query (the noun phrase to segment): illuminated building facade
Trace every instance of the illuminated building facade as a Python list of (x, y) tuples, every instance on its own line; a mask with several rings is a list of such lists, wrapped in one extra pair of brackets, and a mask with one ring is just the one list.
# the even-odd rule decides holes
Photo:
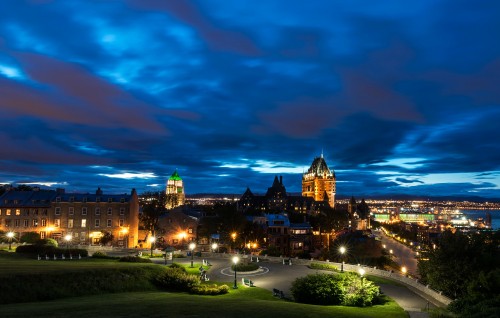
[(92, 245), (100, 245), (100, 239), (103, 235), (103, 231), (111, 233), (114, 238), (111, 245), (122, 247), (136, 247), (138, 239), (139, 205), (137, 194), (134, 188), (130, 194), (105, 194), (99, 187), (95, 194), (83, 193), (65, 193), (64, 189), (50, 190), (44, 190), (36, 189), (32, 191), (8, 191), (0, 197), (0, 231), (13, 231), (18, 239), (26, 232), (36, 232), (43, 238), (52, 238), (62, 242), (64, 236), (71, 235), (71, 244)]
[(307, 172), (303, 174), (302, 181), (302, 196), (307, 197), (312, 197), (316, 201), (327, 201), (330, 207), (334, 207), (335, 203), (336, 185), (336, 179), (334, 171), (329, 169), (322, 155), (320, 157), (316, 157)]
[(185, 194), (184, 190), (183, 181), (176, 170), (170, 177), (167, 182), (166, 189), (166, 209), (172, 209), (176, 207), (184, 205), (185, 199)]

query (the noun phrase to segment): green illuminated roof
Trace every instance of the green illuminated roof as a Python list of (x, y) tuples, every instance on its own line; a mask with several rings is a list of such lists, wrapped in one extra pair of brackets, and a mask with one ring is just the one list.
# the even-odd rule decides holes
[(182, 181), (182, 180), (179, 175), (176, 169), (174, 173), (173, 173), (169, 179), (170, 180), (178, 181)]

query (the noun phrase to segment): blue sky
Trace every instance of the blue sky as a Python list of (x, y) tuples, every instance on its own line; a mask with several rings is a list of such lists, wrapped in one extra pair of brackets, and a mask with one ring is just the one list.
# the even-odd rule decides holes
[(92, 191), (99, 186), (109, 193), (154, 190), (162, 187), (175, 168), (186, 182), (186, 192), (243, 193), (248, 185), (254, 192), (265, 192), (276, 174), (282, 175), (288, 191), (300, 192), (301, 174), (322, 151), (330, 168), (336, 170), (338, 195), (359, 196), (403, 194), (499, 197), (500, 191), (500, 4), (496, 1), (282, 1), (161, 1), (145, 0), (123, 1), (27, 1), (7, 0), (0, 3), (0, 183), (21, 183), (64, 188), (68, 191)]

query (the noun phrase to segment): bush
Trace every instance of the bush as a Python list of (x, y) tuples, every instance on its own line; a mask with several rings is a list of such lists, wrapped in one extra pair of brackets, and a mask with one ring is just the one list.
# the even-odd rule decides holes
[(147, 258), (143, 258), (135, 256), (127, 256), (119, 258), (119, 262), (124, 262), (141, 263), (152, 263), (152, 261), (151, 260)]
[(312, 269), (326, 270), (335, 271), (337, 272), (338, 270), (337, 266), (329, 264), (315, 263), (311, 263), (309, 267)]
[(219, 286), (215, 284), (211, 285), (201, 284), (195, 286), (191, 289), (190, 293), (200, 295), (216, 295), (227, 294), (229, 291), (229, 287), (226, 285), (221, 285)]
[(32, 254), (36, 254), (42, 256), (46, 256), (53, 257), (53, 255), (60, 257), (61, 255), (65, 255), (65, 257), (69, 257), (71, 255), (75, 257), (79, 255), (83, 257), (88, 256), (88, 251), (84, 249), (78, 249), (72, 248), (68, 249), (64, 248), (58, 248), (51, 245), (21, 245), (16, 248), (16, 253)]
[(235, 270), (239, 272), (245, 272), (254, 271), (260, 268), (259, 267), (257, 264), (251, 263), (247, 263), (249, 264), (242, 264), (232, 265), (231, 268), (233, 271)]
[(168, 267), (173, 269), (175, 269), (173, 268), (178, 269), (184, 272), (185, 273), (187, 273), (187, 271), (185, 267), (177, 263), (173, 263)]
[(295, 301), (303, 303), (323, 305), (336, 305), (355, 306), (362, 307), (372, 305), (379, 293), (378, 288), (375, 284), (354, 273), (346, 273), (341, 275), (321, 274), (314, 274), (304, 277), (296, 279), (292, 284), (291, 291)]
[(50, 238), (46, 238), (44, 239), (40, 239), (34, 242), (36, 243), (33, 244), (40, 246), (49, 246), (58, 247), (58, 242), (55, 240)]
[(157, 286), (166, 290), (181, 291), (189, 292), (196, 286), (200, 284), (198, 277), (194, 275), (190, 275), (178, 268), (169, 268), (158, 276), (154, 280)]
[(91, 257), (93, 258), (104, 259), (113, 259), (117, 260), (121, 258), (119, 257), (115, 257), (106, 255), (106, 253), (99, 251), (97, 251), (93, 253)]

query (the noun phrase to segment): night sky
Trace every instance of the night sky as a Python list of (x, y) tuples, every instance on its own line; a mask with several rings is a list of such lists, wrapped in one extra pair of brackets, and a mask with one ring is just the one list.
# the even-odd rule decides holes
[(220, 0), (192, 1), (31, 1), (9, 0), (0, 2), (0, 183), (25, 183), (74, 191), (93, 192), (99, 186), (107, 193), (158, 190), (177, 168), (186, 185), (186, 193), (243, 193), (248, 185), (256, 193), (266, 192), (275, 175), (281, 175), (288, 192), (300, 192), (302, 173), (322, 151), (328, 165), (336, 171), (338, 196), (392, 195), (396, 194), (500, 197), (500, 1), (372, 1), (236, 1)]

